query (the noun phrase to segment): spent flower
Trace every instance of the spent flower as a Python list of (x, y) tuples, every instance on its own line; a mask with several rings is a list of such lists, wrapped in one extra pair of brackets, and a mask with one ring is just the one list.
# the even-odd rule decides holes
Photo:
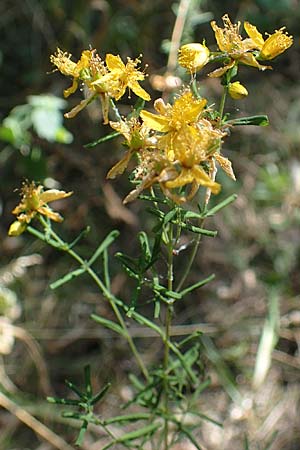
[(224, 28), (220, 28), (215, 21), (211, 21), (211, 26), (215, 34), (215, 37), (220, 51), (224, 53), (224, 57), (229, 60), (224, 66), (215, 70), (208, 75), (211, 77), (221, 77), (230, 69), (239, 63), (240, 63), (257, 68), (261, 70), (270, 69), (270, 67), (259, 64), (252, 52), (257, 48), (257, 44), (250, 38), (243, 39), (240, 33), (240, 22), (233, 24), (226, 13), (222, 18), (224, 24)]

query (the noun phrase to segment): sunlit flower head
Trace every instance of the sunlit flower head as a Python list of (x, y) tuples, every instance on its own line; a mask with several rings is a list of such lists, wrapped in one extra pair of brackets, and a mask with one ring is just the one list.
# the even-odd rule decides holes
[(169, 160), (174, 160), (174, 152), (177, 146), (177, 140), (181, 133), (182, 129), (197, 122), (206, 105), (207, 101), (206, 99), (196, 99), (190, 91), (185, 91), (182, 95), (175, 100), (173, 105), (165, 104), (163, 100), (159, 99), (154, 102), (154, 107), (159, 114), (154, 114), (144, 110), (141, 111), (140, 115), (147, 127), (153, 130), (163, 133), (158, 139), (158, 147), (165, 151), (166, 155)]
[(109, 93), (110, 96), (117, 100), (118, 100), (124, 95), (127, 88), (141, 98), (147, 101), (150, 101), (150, 95), (139, 85), (139, 81), (145, 80), (145, 74), (137, 68), (141, 61), (138, 57), (134, 60), (128, 57), (126, 65), (123, 62), (119, 55), (107, 54), (105, 60), (109, 73), (108, 73), (94, 82), (93, 85), (97, 86), (101, 89)]
[(188, 70), (192, 73), (194, 73), (202, 69), (207, 63), (209, 59), (210, 51), (206, 46), (199, 43), (190, 43), (180, 47), (179, 52), (178, 61), (179, 65), (180, 65)]
[(293, 37), (284, 32), (285, 27), (275, 31), (276, 32), (268, 36), (268, 37), (265, 41), (262, 35), (257, 29), (256, 27), (248, 22), (244, 22), (244, 28), (248, 35), (256, 45), (256, 48), (260, 50), (259, 57), (263, 59), (269, 60), (273, 59), (282, 53), (290, 47), (293, 43)]
[(230, 83), (228, 87), (228, 92), (231, 97), (236, 100), (245, 98), (248, 94), (248, 92), (246, 88), (238, 81), (235, 82), (231, 83)]
[(140, 115), (145, 124), (151, 129), (161, 132), (169, 132), (179, 130), (184, 126), (196, 122), (207, 103), (207, 99), (196, 99), (190, 91), (186, 91), (179, 97), (175, 101), (173, 105), (165, 104), (163, 100), (159, 99), (154, 102), (154, 108), (160, 114), (154, 114), (148, 111), (144, 110), (141, 111)]
[(220, 51), (225, 53), (230, 58), (229, 62), (224, 65), (226, 66), (217, 69), (208, 75), (211, 77), (219, 77), (225, 74), (230, 69), (235, 66), (238, 62), (263, 70), (270, 68), (271, 67), (260, 65), (253, 54), (252, 51), (258, 48), (251, 38), (243, 39), (240, 34), (240, 22), (233, 24), (226, 13), (222, 18), (224, 24), (224, 28), (220, 28), (215, 21), (211, 21), (211, 26), (215, 34), (215, 37)]
[(216, 139), (216, 134), (210, 126), (208, 129), (202, 128), (201, 130), (195, 127), (188, 126), (183, 129), (178, 137), (174, 151), (174, 155), (175, 159), (174, 163), (175, 173), (172, 178), (165, 181), (160, 176), (159, 180), (163, 187), (169, 190), (180, 188), (190, 185), (190, 192), (181, 196), (178, 196), (171, 192), (172, 197), (175, 201), (184, 202), (191, 199), (196, 193), (200, 185), (209, 188), (215, 195), (219, 192), (221, 186), (210, 178), (209, 174), (205, 171), (202, 165), (207, 159), (207, 155), (215, 146), (220, 144), (219, 139)]
[(11, 236), (15, 236), (21, 234), (26, 228), (26, 227), (37, 214), (40, 214), (56, 222), (61, 222), (63, 219), (59, 213), (53, 211), (47, 204), (53, 201), (58, 200), (71, 196), (73, 192), (60, 191), (56, 189), (52, 189), (45, 191), (42, 185), (35, 186), (37, 185), (33, 182), (29, 183), (27, 182), (23, 184), (21, 192), (22, 197), (19, 205), (11, 212), (17, 216), (17, 220), (11, 224), (8, 234)]

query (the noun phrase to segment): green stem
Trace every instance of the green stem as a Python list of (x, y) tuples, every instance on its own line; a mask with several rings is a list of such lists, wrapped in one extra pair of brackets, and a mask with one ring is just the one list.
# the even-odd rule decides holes
[[(180, 280), (176, 289), (176, 293), (180, 291), (190, 272), (192, 266), (196, 257), (201, 240), (202, 235), (198, 233), (189, 259), (183, 274)], [(201, 228), (203, 225), (204, 220), (202, 218), (200, 226)]]
[(222, 121), (224, 113), (225, 104), (228, 90), (228, 86), (224, 86), (223, 93), (221, 98), (219, 110), (220, 119), (220, 123), (221, 125)]
[[(169, 421), (168, 419), (169, 411), (168, 374), (169, 358), (170, 348), (169, 343), (170, 339), (172, 318), (173, 308), (173, 304), (168, 304), (166, 309), (165, 326), (165, 340), (164, 359), (163, 363), (164, 375), (164, 399), (165, 403), (164, 406), (165, 410), (164, 437), (164, 449), (168, 450)], [(167, 280), (168, 290), (173, 291), (173, 225), (169, 223), (168, 242), (168, 256), (167, 263), (168, 267), (167, 272)]]
[[(190, 271), (196, 257), (201, 240), (202, 235), (198, 234), (189, 259), (184, 272), (176, 289), (177, 292), (180, 291)], [(223, 93), (221, 98), (219, 110), (220, 120), (220, 126), (221, 126), (224, 113), (226, 99), (228, 90), (228, 86), (224, 86)], [(202, 228), (204, 224), (205, 220), (205, 218), (200, 220), (199, 224), (199, 228)], [(210, 196), (209, 195), (206, 202), (205, 200), (205, 204), (204, 207), (207, 208)]]
[(56, 242), (60, 245), (60, 249), (64, 251), (77, 261), (81, 266), (86, 268), (86, 272), (90, 275), (109, 302), (112, 309), (118, 321), (124, 332), (124, 335), (133, 354), (145, 378), (147, 379), (149, 378), (149, 374), (147, 369), (143, 362), (130, 334), (128, 330), (125, 322), (114, 300), (114, 297), (101, 280), (96, 273), (91, 267), (87, 266), (86, 262), (74, 251), (68, 247), (64, 241), (56, 234), (45, 220), (40, 216), (40, 221), (45, 228), (51, 235)]

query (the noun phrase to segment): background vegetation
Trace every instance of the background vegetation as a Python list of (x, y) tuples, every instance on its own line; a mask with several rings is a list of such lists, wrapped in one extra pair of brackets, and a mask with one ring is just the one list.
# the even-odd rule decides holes
[[(84, 278), (52, 292), (47, 285), (67, 271), (69, 260), (25, 234), (16, 238), (7, 238), (7, 229), (12, 220), (11, 212), (18, 199), (15, 191), (26, 178), (44, 182), (46, 186), (75, 191), (75, 196), (58, 206), (65, 217), (64, 228), (66, 235), (76, 235), (89, 224), (91, 231), (82, 242), (82, 251), (87, 252), (113, 228), (118, 228), (122, 234), (114, 249), (134, 253), (138, 245), (133, 237), (139, 230), (152, 227), (140, 201), (125, 208), (120, 201), (130, 186), (125, 177), (113, 183), (105, 182), (105, 174), (118, 158), (120, 141), (88, 149), (82, 146), (106, 134), (95, 102), (71, 121), (63, 120), (63, 112), (79, 102), (80, 92), (66, 103), (61, 97), (68, 80), (53, 71), (48, 57), (58, 46), (78, 58), (83, 48), (97, 48), (100, 53), (109, 52), (134, 57), (141, 53), (149, 65), (147, 82), (153, 98), (161, 96), (156, 84), (166, 72), (170, 42), (179, 2), (156, 0), (149, 1), (61, 0), (2, 0), (0, 7), (1, 124), (0, 131), (0, 253), (0, 316), (3, 297), (17, 298), (17, 305), (12, 313), (17, 341), (0, 359), (0, 386), (20, 407), (24, 408), (73, 446), (75, 430), (61, 418), (59, 408), (46, 404), (45, 395), (66, 396), (65, 377), (81, 383), (82, 366), (91, 364), (95, 389), (111, 379), (114, 388), (99, 412), (105, 414), (118, 411), (121, 396), (124, 401), (131, 397), (127, 376), (131, 366), (125, 344), (99, 328), (89, 317), (94, 312), (109, 317), (105, 305)], [(201, 410), (223, 424), (223, 429), (205, 421), (200, 432), (205, 449), (239, 450), (243, 448), (285, 450), (299, 449), (300, 358), (299, 353), (300, 331), (300, 263), (300, 163), (299, 152), (300, 140), (299, 31), (300, 5), (298, 0), (247, 0), (239, 2), (192, 0), (182, 40), (214, 43), (210, 20), (220, 21), (223, 14), (228, 12), (232, 20), (248, 20), (269, 33), (285, 25), (294, 38), (294, 45), (274, 65), (274, 71), (267, 74), (249, 68), (239, 80), (248, 87), (249, 97), (242, 101), (229, 103), (229, 110), (245, 115), (268, 113), (271, 125), (265, 128), (242, 127), (230, 137), (227, 155), (233, 162), (238, 181), (234, 182), (222, 178), (224, 196), (237, 191), (238, 200), (210, 223), (218, 232), (218, 238), (203, 240), (190, 280), (198, 280), (200, 275), (216, 274), (215, 281), (197, 293), (178, 312), (178, 324), (184, 323), (188, 331), (197, 326), (205, 332), (203, 359), (212, 382), (198, 401)], [(0, 450), (49, 450), (55, 447), (40, 438), (4, 407), (0, 412)], [(140, 343), (149, 362), (154, 361), (159, 350), (153, 337), (145, 335), (144, 329), (132, 329), (133, 335), (140, 336)], [(116, 260), (113, 283), (115, 292), (131, 290)], [(216, 80), (206, 78), (203, 74), (203, 95), (217, 99), (219, 86)], [(99, 449), (97, 431), (92, 429), (83, 449)], [(0, 347), (7, 335), (0, 321)], [(190, 242), (182, 243), (187, 257)], [(184, 334), (184, 328), (175, 328), (175, 332)]]

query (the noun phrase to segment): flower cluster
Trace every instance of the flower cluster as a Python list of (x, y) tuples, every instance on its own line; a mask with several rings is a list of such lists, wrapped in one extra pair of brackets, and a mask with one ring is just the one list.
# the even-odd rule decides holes
[(11, 236), (17, 236), (24, 232), (27, 226), (36, 215), (39, 214), (44, 216), (56, 222), (61, 222), (63, 219), (61, 215), (51, 209), (48, 205), (48, 203), (68, 197), (72, 195), (72, 191), (67, 193), (56, 189), (50, 189), (45, 192), (42, 185), (37, 185), (33, 182), (24, 182), (21, 191), (21, 201), (14, 209), (12, 213), (17, 216), (17, 220), (11, 224), (8, 234)]
[(214, 32), (219, 51), (215, 52), (210, 52), (208, 48), (203, 44), (195, 43), (183, 45), (179, 51), (179, 64), (188, 70), (193, 73), (203, 68), (208, 62), (221, 61), (224, 63), (222, 67), (216, 69), (209, 74), (210, 77), (222, 77), (230, 71), (230, 75), (227, 81), (230, 95), (235, 99), (244, 98), (248, 93), (245, 87), (238, 82), (230, 83), (230, 79), (237, 74), (238, 65), (241, 64), (254, 67), (260, 70), (272, 69), (271, 66), (262, 65), (259, 61), (268, 60), (272, 60), (282, 53), (291, 46), (293, 42), (293, 38), (286, 33), (284, 27), (269, 36), (268, 34), (266, 41), (256, 27), (248, 22), (244, 22), (244, 28), (248, 36), (245, 40), (240, 34), (241, 23), (233, 24), (227, 14), (222, 17), (224, 28), (220, 28), (215, 21), (211, 21), (211, 26)]
[[(110, 100), (119, 101), (124, 95), (127, 89), (145, 101), (150, 101), (150, 95), (138, 84), (145, 79), (145, 73), (139, 69), (140, 57), (135, 59), (128, 58), (125, 64), (119, 55), (107, 54), (103, 61), (95, 50), (84, 50), (77, 62), (72, 61), (72, 55), (59, 49), (50, 57), (51, 61), (62, 74), (72, 78), (72, 85), (63, 92), (67, 98), (81, 86), (86, 87), (87, 97), (65, 115), (68, 119), (73, 117), (94, 99), (100, 98), (104, 122), (124, 137), (125, 155), (108, 171), (107, 178), (112, 179), (126, 170), (133, 159), (136, 163), (132, 173), (136, 188), (125, 197), (124, 203), (134, 200), (145, 189), (158, 185), (165, 196), (178, 203), (183, 203), (193, 198), (201, 185), (207, 189), (207, 199), (211, 193), (217, 194), (222, 186), (215, 180), (218, 164), (233, 181), (235, 177), (230, 160), (222, 155), (221, 148), (232, 122), (226, 123), (223, 116), (225, 98), (227, 93), (235, 100), (248, 96), (248, 90), (238, 81), (231, 81), (238, 73), (239, 65), (251, 66), (260, 70), (271, 69), (260, 61), (272, 60), (291, 46), (294, 40), (282, 28), (264, 38), (254, 25), (244, 21), (244, 27), (247, 37), (243, 38), (240, 33), (241, 23), (233, 24), (226, 13), (223, 17), (223, 29), (212, 20), (211, 24), (219, 50), (213, 52), (203, 43), (184, 44), (179, 50), (178, 63), (191, 74), (191, 83), (182, 90), (174, 99), (173, 103), (166, 103), (161, 97), (154, 102), (154, 112), (144, 109), (140, 111), (134, 110), (127, 118), (123, 117), (118, 121), (109, 121), (109, 108)], [(25, 183), (22, 189), (22, 198), (20, 204), (12, 211), (18, 218), (10, 227), (9, 234), (13, 236), (21, 234), (30, 222), (37, 214), (46, 216), (49, 220), (62, 221), (61, 216), (49, 208), (48, 203), (72, 195), (63, 191), (51, 190), (45, 191), (41, 185)], [(224, 91), (219, 112), (208, 106), (208, 101), (200, 96), (195, 85), (196, 72), (208, 64), (221, 63), (223, 64), (207, 75), (214, 78), (222, 77)]]
[(150, 95), (139, 85), (139, 81), (144, 80), (145, 74), (137, 68), (141, 61), (138, 57), (134, 60), (128, 57), (125, 65), (118, 55), (107, 54), (104, 62), (95, 50), (84, 50), (77, 64), (71, 60), (72, 55), (62, 51), (58, 48), (56, 53), (50, 56), (50, 60), (62, 74), (69, 76), (73, 78), (73, 82), (71, 87), (64, 91), (64, 96), (67, 97), (76, 91), (80, 83), (84, 84), (88, 90), (87, 98), (65, 115), (68, 118), (72, 118), (98, 96), (101, 100), (104, 123), (108, 123), (108, 115), (109, 97), (118, 100), (124, 95), (127, 88), (141, 98), (147, 101), (150, 101)]

